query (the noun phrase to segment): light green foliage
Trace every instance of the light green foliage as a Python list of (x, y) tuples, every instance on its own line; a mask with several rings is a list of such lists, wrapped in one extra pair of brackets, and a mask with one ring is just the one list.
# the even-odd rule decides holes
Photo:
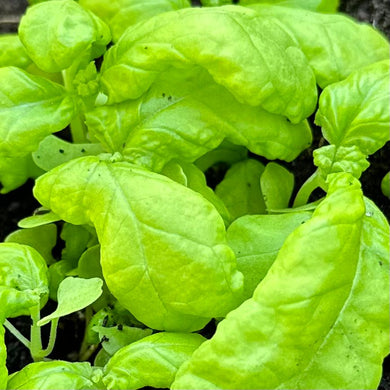
[(199, 193), (213, 205), (224, 220), (227, 225), (230, 223), (231, 216), (224, 203), (215, 193), (211, 188), (207, 186), (205, 175), (203, 173), (199, 168), (192, 164), (184, 163), (171, 162), (163, 168), (162, 174), (183, 185)]
[(305, 54), (315, 74), (317, 83), (321, 88), (344, 79), (354, 71), (368, 65), (388, 58), (389, 48), (389, 43), (382, 35), (371, 26), (359, 23), (346, 16), (340, 14), (334, 15), (315, 13), (305, 10), (265, 5), (260, 4), (251, 6), (261, 16), (270, 20), (275, 19), (279, 21)]
[(31, 247), (14, 243), (0, 243), (0, 298), (1, 316), (4, 318), (30, 314), (30, 308), (34, 306), (39, 306), (46, 302), (48, 294), (47, 266), (45, 261), (39, 253)]
[(103, 282), (100, 278), (92, 278), (88, 279), (68, 277), (63, 280), (60, 284), (57, 293), (58, 306), (54, 312), (38, 321), (38, 325), (42, 326), (50, 322), (52, 320), (64, 316), (82, 309), (94, 302), (101, 295)]
[(324, 137), (328, 142), (337, 146), (357, 146), (364, 155), (372, 154), (383, 146), (390, 138), (389, 128), (390, 124), (390, 110), (389, 106), (390, 92), (389, 86), (390, 80), (389, 59), (368, 66), (353, 73), (345, 80), (325, 88), (320, 97), (318, 110), (315, 121), (317, 125), (321, 126)]
[(119, 326), (111, 327), (97, 326), (93, 327), (94, 331), (98, 333), (100, 341), (102, 342), (102, 346), (108, 354), (112, 355), (122, 348), (152, 334), (152, 329), (143, 329), (134, 327), (130, 327), (126, 325), (121, 325)]
[(38, 179), (34, 193), (41, 203), (50, 208), (65, 220), (74, 224), (91, 224), (95, 226), (101, 247), (101, 260), (104, 278), (112, 294), (139, 320), (154, 329), (180, 330), (193, 330), (202, 328), (211, 317), (224, 315), (235, 306), (242, 287), (242, 276), (236, 269), (234, 254), (226, 244), (224, 225), (222, 219), (211, 204), (198, 194), (169, 179), (124, 162), (99, 161), (97, 157), (86, 157), (56, 168)]
[(19, 38), (17, 34), (6, 34), (0, 36), (0, 67), (13, 66), (26, 69), (32, 62), (27, 53)]
[(57, 238), (57, 229), (55, 224), (49, 224), (41, 226), (25, 229), (19, 229), (13, 232), (6, 237), (4, 241), (7, 242), (12, 242), (16, 243), (30, 246), (37, 250), (40, 254), (45, 260), (47, 264), (51, 264), (54, 260), (52, 254), (52, 250), (56, 244)]
[(59, 286), (61, 283), (73, 269), (72, 264), (65, 260), (60, 260), (49, 266), (48, 272), (49, 274), (49, 296), (51, 300), (57, 301), (57, 293)]
[(223, 388), (296, 389), (373, 389), (379, 384), (382, 359), (388, 352), (388, 327), (389, 317), (388, 298), (389, 227), (381, 212), (368, 201), (365, 205), (358, 181), (348, 174), (332, 174), (330, 179), (328, 196), (316, 209), (311, 219), (293, 232), (284, 243), (272, 267), (251, 298), (229, 314), (219, 326), (213, 338), (201, 346), (194, 354), (191, 360), (180, 369), (172, 389), (219, 389)]
[(83, 7), (92, 11), (104, 21), (110, 27), (112, 35), (113, 41), (117, 42), (125, 30), (129, 27), (135, 24), (148, 19), (155, 15), (165, 12), (172, 11), (191, 6), (189, 0), (150, 0), (141, 2), (138, 0), (114, 0), (110, 1), (106, 0), (79, 0), (79, 4)]
[(13, 67), (0, 68), (0, 156), (11, 157), (21, 157), (36, 149), (40, 141), (48, 135), (66, 127), (77, 112), (77, 105), (75, 97), (71, 95), (60, 85), (41, 77), (31, 75), (20, 69)]
[(96, 155), (104, 151), (100, 144), (93, 144), (89, 143), (83, 144), (73, 144), (54, 136), (47, 136), (39, 145), (39, 149), (32, 154), (34, 162), (38, 166), (45, 171), (48, 171), (53, 168), (66, 162), (76, 158), (91, 155)]
[(259, 4), (263, 3), (275, 5), (306, 9), (312, 11), (331, 13), (336, 12), (339, 5), (339, 0), (240, 0), (240, 4), (242, 5)]
[(248, 159), (233, 165), (227, 172), (222, 182), (217, 185), (215, 192), (218, 197), (224, 202), (233, 219), (240, 217), (247, 214), (265, 214), (265, 205), (260, 185), (260, 178), (264, 171), (264, 166), (259, 162), (252, 159)]
[(103, 389), (101, 382), (102, 373), (100, 369), (92, 367), (89, 363), (85, 362), (81, 363), (72, 363), (58, 360), (54, 361), (32, 363), (26, 366), (22, 370), (10, 375), (8, 383), (7, 390), (19, 389), (22, 390), (50, 390), (54, 389), (63, 390), (88, 390)]
[(260, 178), (260, 185), (264, 200), (267, 210), (273, 210), (288, 208), (290, 198), (294, 187), (294, 175), (281, 165), (272, 162), (267, 164)]
[(0, 157), (0, 181), (1, 187), (0, 193), (6, 193), (11, 191), (16, 188), (25, 183), (28, 178), (35, 178), (39, 176), (42, 172), (35, 164), (32, 160), (31, 154), (20, 157)]
[(356, 145), (346, 146), (327, 145), (313, 151), (314, 163), (319, 169), (319, 175), (325, 179), (328, 174), (340, 172), (346, 172), (351, 173), (355, 178), (360, 178), (362, 172), (366, 170), (370, 165), (365, 154), (361, 152), (359, 148)]
[(109, 390), (113, 389), (118, 390), (128, 390), (141, 388), (145, 386), (151, 386), (157, 388), (168, 388), (173, 381), (177, 371), (180, 366), (191, 357), (192, 353), (206, 340), (198, 334), (162, 333), (157, 333), (121, 349), (113, 356), (105, 367), (103, 381)]
[(4, 338), (5, 334), (5, 330), (2, 324), (2, 323), (4, 319), (0, 318), (0, 389), (5, 389), (7, 385), (8, 373), (6, 365), (6, 362), (7, 352)]
[(381, 189), (384, 195), (390, 198), (390, 172), (388, 172), (384, 177), (382, 180), (381, 185)]
[(91, 13), (86, 11), (75, 2), (70, 0), (61, 0), (41, 3), (29, 8), (19, 24), (19, 36), (26, 49), (28, 54), (39, 68), (47, 72), (57, 72), (67, 68), (82, 55), (88, 54), (89, 60), (97, 57), (103, 53), (106, 45), (110, 42), (110, 33), (108, 27), (99, 19)]
[(285, 240), (298, 226), (310, 219), (311, 213), (307, 212), (300, 212), (298, 213), (276, 215), (247, 215), (237, 219), (230, 225), (227, 231), (227, 238), (229, 246), (234, 250), (237, 258), (237, 269), (244, 274), (244, 299), (250, 298), (258, 285), (268, 272)]
[(232, 4), (232, 0), (201, 0), (202, 6), (220, 6), (230, 4)]
[(57, 215), (44, 208), (41, 208), (37, 210), (40, 211), (40, 212), (32, 216), (24, 218), (18, 222), (18, 226), (22, 228), (26, 228), (26, 229), (45, 225), (50, 223), (59, 221), (61, 219)]
[(189, 69), (200, 67), (206, 69), (217, 83), (228, 89), (239, 102), (253, 106), (260, 106), (270, 112), (285, 115), (294, 123), (298, 123), (312, 113), (315, 105), (316, 95), (315, 81), (306, 59), (293, 40), (278, 23), (270, 21), (258, 16), (254, 11), (238, 6), (227, 6), (223, 8), (192, 8), (161, 14), (126, 31), (119, 42), (107, 52), (102, 68), (102, 86), (108, 95), (110, 104), (137, 98), (147, 91), (160, 72), (164, 72), (170, 67)]
[(160, 171), (165, 164), (173, 159), (192, 162), (207, 152), (215, 148), (226, 138), (235, 144), (246, 146), (251, 151), (271, 159), (292, 160), (311, 143), (312, 138), (310, 129), (305, 121), (294, 126), (280, 115), (273, 115), (259, 108), (241, 104), (225, 89), (215, 83), (208, 73), (200, 69), (192, 69), (188, 71), (168, 71), (159, 77), (148, 91), (139, 99), (126, 102), (120, 104), (100, 107), (86, 115), (88, 128), (92, 135), (102, 143), (106, 149), (113, 152), (118, 151), (124, 154), (128, 160), (147, 167), (155, 171)]

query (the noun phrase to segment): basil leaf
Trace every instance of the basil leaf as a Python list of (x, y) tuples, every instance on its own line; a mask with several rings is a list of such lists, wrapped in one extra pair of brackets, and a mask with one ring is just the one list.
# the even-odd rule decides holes
[(110, 360), (105, 367), (103, 381), (108, 389), (128, 390), (141, 388), (145, 386), (150, 386), (156, 388), (168, 388), (173, 381), (178, 369), (206, 339), (198, 334), (162, 333), (158, 333), (153, 335), (146, 337), (141, 340), (119, 350)]
[(260, 178), (264, 171), (264, 165), (254, 159), (248, 159), (233, 165), (227, 172), (223, 180), (217, 186), (215, 190), (216, 195), (223, 200), (233, 219), (248, 214), (265, 214), (265, 205), (260, 186)]
[(39, 253), (31, 247), (14, 243), (0, 243), (0, 305), (1, 309), (0, 318), (16, 317), (22, 315), (29, 315), (31, 307), (46, 303), (48, 292), (47, 266), (45, 261)]
[(288, 235), (294, 231), (298, 226), (305, 222), (311, 217), (311, 213), (305, 212), (277, 215), (247, 215), (237, 219), (230, 225), (227, 231), (227, 237), (228, 243), (235, 253), (237, 258), (237, 269), (244, 274), (244, 299), (250, 298), (258, 285), (266, 275)]
[(321, 12), (332, 13), (336, 12), (339, 5), (339, 0), (240, 0), (240, 5), (259, 4), (266, 3), (266, 4), (282, 6), (290, 7), (308, 9), (306, 10)]
[(381, 182), (381, 188), (382, 192), (386, 197), (390, 198), (390, 172), (388, 172), (384, 177)]
[(50, 134), (64, 129), (78, 111), (76, 98), (68, 93), (65, 88), (44, 78), (31, 75), (20, 69), (13, 67), (5, 67), (0, 69), (0, 156), (11, 157), (21, 157), (36, 149), (43, 138)]
[[(138, 98), (147, 91), (158, 75), (171, 67), (177, 68), (192, 69), (201, 67), (208, 71), (215, 81), (227, 89), (239, 102), (253, 106), (260, 106), (270, 112), (286, 116), (294, 123), (299, 123), (313, 112), (316, 99), (315, 80), (306, 59), (293, 40), (278, 23), (256, 16), (255, 11), (235, 6), (221, 8), (190, 8), (159, 15), (126, 31), (119, 42), (107, 52), (102, 67), (102, 86), (107, 95), (110, 104)], [(193, 39), (194, 36), (202, 38)]]
[[(58, 167), (38, 179), (34, 192), (37, 199), (72, 224), (91, 224), (95, 226), (101, 247), (101, 262), (105, 280), (112, 294), (139, 320), (154, 329), (184, 330), (201, 329), (213, 316), (223, 316), (238, 303), (242, 287), (242, 275), (236, 271), (235, 257), (226, 243), (224, 225), (222, 219), (211, 204), (198, 194), (163, 176), (145, 170), (125, 162), (112, 162), (93, 157), (85, 157)], [(188, 276), (193, 281), (189, 290)], [(188, 267), (189, 273), (182, 271)]]
[(149, 19), (153, 16), (164, 12), (173, 11), (183, 8), (190, 7), (190, 2), (187, 0), (154, 0), (140, 3), (138, 0), (116, 0), (112, 1), (102, 0), (79, 0), (79, 4), (83, 7), (92, 11), (110, 27), (112, 35), (113, 41), (117, 42), (126, 29), (131, 26), (142, 21)]
[(40, 226), (27, 229), (19, 229), (11, 233), (5, 238), (4, 242), (12, 242), (16, 243), (30, 246), (37, 250), (40, 254), (45, 260), (48, 265), (54, 262), (54, 259), (52, 254), (52, 250), (56, 244), (57, 238), (57, 228), (55, 224), (48, 224), (46, 225)]
[(358, 181), (347, 173), (329, 175), (329, 191), (327, 197), (316, 209), (311, 219), (299, 227), (287, 238), (267, 275), (254, 292), (253, 298), (246, 301), (220, 324), (216, 333), (210, 341), (202, 345), (179, 371), (171, 389), (224, 388), (295, 389), (370, 389), (377, 388), (381, 374), (382, 361), (388, 352), (389, 306), (388, 274), (389, 254), (389, 227), (385, 217), (369, 200), (365, 202)]
[(19, 27), (19, 36), (29, 55), (39, 68), (47, 72), (58, 72), (67, 68), (83, 55), (89, 52), (88, 59), (92, 59), (103, 54), (105, 47), (110, 42), (110, 33), (108, 27), (99, 19), (91, 13), (85, 10), (74, 1), (64, 0), (46, 2), (30, 7), (22, 18)]
[(7, 349), (6, 351), (5, 338), (4, 340), (5, 334), (5, 330), (2, 324), (4, 320), (4, 318), (0, 318), (0, 388), (2, 389), (6, 389), (7, 385), (7, 381), (8, 373), (6, 365)]
[(52, 390), (50, 389), (67, 390), (71, 389), (78, 390), (93, 390), (102, 388), (101, 380), (102, 374), (101, 370), (93, 367), (87, 362), (77, 363), (72, 363), (58, 360), (56, 361), (40, 362), (32, 363), (26, 366), (21, 370), (11, 375), (8, 381), (7, 390), (15, 389), (26, 390), (32, 389), (39, 390)]
[(32, 61), (29, 57), (24, 47), (19, 38), (16, 34), (4, 34), (0, 36), (0, 67), (14, 66), (25, 69), (30, 65)]
[(102, 292), (103, 281), (99, 278), (92, 278), (88, 279), (68, 277), (63, 280), (60, 284), (57, 293), (58, 306), (54, 312), (38, 321), (37, 325), (42, 326), (48, 323), (52, 320), (64, 316), (82, 309), (86, 307), (98, 299)]
[(322, 89), (331, 84), (343, 80), (354, 71), (378, 61), (388, 59), (389, 43), (381, 34), (370, 25), (359, 23), (348, 17), (340, 14), (322, 14), (300, 9), (259, 4), (251, 6), (261, 17), (281, 23), (286, 32), (288, 32), (306, 56), (315, 74), (317, 83)]

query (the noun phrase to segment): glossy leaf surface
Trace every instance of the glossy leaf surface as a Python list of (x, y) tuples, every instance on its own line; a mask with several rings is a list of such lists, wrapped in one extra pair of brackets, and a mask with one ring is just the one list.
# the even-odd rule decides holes
[(19, 38), (17, 34), (2, 34), (0, 37), (0, 67), (14, 66), (25, 69), (30, 65), (32, 61), (29, 57), (24, 47)]
[(43, 138), (50, 134), (61, 130), (67, 126), (78, 110), (76, 98), (71, 95), (60, 85), (41, 77), (31, 75), (20, 69), (13, 67), (0, 68), (0, 156), (13, 157), (21, 157), (36, 149)]
[(157, 333), (121, 349), (109, 361), (104, 370), (105, 374), (103, 380), (108, 389), (124, 390), (137, 389), (146, 386), (151, 386), (157, 388), (166, 388), (170, 386), (173, 381), (178, 369), (205, 340), (202, 336), (195, 334), (165, 333)]
[(323, 88), (330, 84), (343, 80), (354, 71), (378, 61), (388, 59), (389, 45), (388, 41), (377, 31), (372, 26), (359, 23), (348, 17), (340, 14), (322, 14), (294, 8), (263, 5), (250, 6), (260, 15), (266, 19), (279, 21), (305, 54), (315, 74), (318, 85)]
[(109, 104), (137, 98), (147, 91), (159, 74), (171, 67), (182, 69), (190, 69), (201, 67), (207, 70), (216, 82), (226, 88), (239, 102), (253, 106), (261, 106), (270, 112), (287, 116), (294, 123), (298, 123), (311, 114), (314, 108), (316, 97), (315, 80), (305, 58), (292, 39), (278, 24), (261, 17), (254, 11), (237, 6), (228, 6), (223, 8), (190, 8), (159, 15), (126, 31), (121, 40), (107, 52), (102, 68), (102, 85), (109, 98)]
[(242, 276), (236, 269), (234, 254), (226, 244), (224, 225), (222, 219), (211, 204), (198, 194), (162, 176), (145, 170), (125, 162), (99, 161), (98, 157), (86, 157), (56, 168), (39, 179), (34, 190), (35, 195), (43, 205), (49, 207), (66, 221), (76, 224), (94, 224), (101, 244), (101, 260), (104, 277), (111, 292), (137, 319), (154, 329), (194, 330), (203, 327), (211, 317), (222, 316), (235, 306), (242, 287)]

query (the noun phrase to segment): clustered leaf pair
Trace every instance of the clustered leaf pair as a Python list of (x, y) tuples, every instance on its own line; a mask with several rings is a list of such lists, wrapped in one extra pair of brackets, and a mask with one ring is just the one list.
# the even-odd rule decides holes
[[(389, 139), (389, 45), (385, 38), (373, 28), (336, 13), (336, 2), (308, 1), (241, 1), (239, 5), (225, 5), (228, 1), (204, 1), (203, 8), (192, 8), (186, 0), (160, 0), (146, 3), (138, 0), (55, 0), (30, 6), (20, 23), (19, 34), (0, 38), (0, 179), (4, 193), (13, 190), (30, 177), (35, 178), (34, 196), (43, 205), (37, 214), (19, 222), (21, 229), (9, 235), (0, 246), (0, 343), (0, 389), (135, 389), (147, 386), (178, 389), (372, 389), (379, 383), (382, 359), (388, 354), (388, 301), (389, 225), (379, 208), (364, 196), (358, 179), (368, 167), (367, 157), (383, 147)], [(87, 327), (78, 362), (50, 360), (60, 317), (85, 308)], [(291, 162), (312, 143), (312, 131), (306, 118), (314, 114), (327, 145), (314, 150), (315, 173), (301, 186), (293, 203), (294, 176), (281, 161)], [(5, 364), (4, 326), (29, 348), (35, 362), (8, 376)], [(30, 340), (23, 336), (7, 318), (30, 314), (32, 321)], [(208, 176), (221, 162), (230, 168), (214, 190), (207, 185)], [(58, 302), (57, 310), (41, 318), (40, 312), (49, 298)], [(43, 349), (40, 329), (51, 322), (49, 345)], [(206, 341), (204, 327), (212, 320), (218, 323), (216, 333)], [(60, 258), (53, 259), (52, 250), (59, 238), (65, 245)], [(70, 125), (72, 143), (53, 134)], [(310, 194), (320, 187), (327, 195), (310, 204)]]

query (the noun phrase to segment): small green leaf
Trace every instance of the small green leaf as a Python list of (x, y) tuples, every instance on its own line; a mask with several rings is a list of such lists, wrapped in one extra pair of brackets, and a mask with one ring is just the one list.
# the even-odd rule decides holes
[[(76, 60), (87, 53), (90, 60), (99, 56), (105, 51), (99, 47), (103, 47), (110, 42), (110, 33), (108, 27), (99, 19), (91, 13), (85, 10), (74, 1), (64, 0), (60, 0), (41, 3), (29, 8), (21, 20), (19, 28), (19, 35), (29, 55), (38, 67), (47, 72), (58, 72), (67, 68)], [(99, 48), (98, 52), (94, 52), (94, 48)]]
[(234, 250), (237, 258), (237, 269), (244, 274), (244, 299), (250, 298), (258, 285), (266, 275), (288, 235), (294, 231), (298, 226), (305, 222), (311, 217), (311, 213), (307, 212), (300, 212), (278, 215), (248, 215), (237, 219), (230, 225), (227, 231), (227, 238), (229, 246)]
[(264, 166), (259, 162), (252, 159), (248, 159), (233, 165), (227, 172), (222, 182), (217, 185), (215, 192), (218, 197), (221, 198), (232, 217), (234, 219), (247, 214), (265, 214), (265, 205), (260, 185), (260, 178), (264, 171)]
[(266, 207), (269, 210), (274, 210), (283, 209), (288, 207), (290, 198), (292, 194), (294, 186), (294, 175), (281, 165), (272, 162), (267, 164), (260, 179), (260, 185)]
[(104, 152), (103, 148), (98, 144), (93, 144), (89, 143), (85, 144), (76, 144), (65, 141), (55, 136), (50, 135), (40, 142), (38, 150), (32, 153), (33, 159), (37, 166), (46, 171), (48, 171), (59, 165), (76, 158), (91, 155), (97, 155)]
[(52, 250), (56, 244), (57, 238), (57, 229), (55, 224), (48, 224), (40, 226), (27, 229), (19, 229), (11, 233), (5, 238), (4, 242), (12, 242), (30, 246), (37, 250), (45, 260), (48, 265), (54, 262)]
[(0, 67), (13, 66), (25, 69), (30, 65), (32, 61), (29, 57), (17, 34), (2, 34), (0, 37)]
[(347, 172), (359, 179), (363, 171), (365, 171), (370, 165), (365, 154), (355, 145), (349, 146), (343, 146), (329, 145), (317, 149), (313, 151), (314, 163), (319, 169), (319, 174), (325, 179), (330, 173)]
[(389, 105), (390, 93), (389, 84), (390, 80), (389, 59), (368, 66), (356, 71), (343, 81), (331, 85), (324, 89), (320, 97), (318, 110), (315, 119), (316, 124), (322, 127), (323, 136), (330, 143), (337, 146), (357, 146), (366, 157), (381, 148), (390, 138), (390, 112)]
[(7, 385), (7, 390), (19, 389), (22, 390), (50, 390), (54, 389), (63, 390), (94, 390), (102, 388), (101, 380), (102, 376), (101, 370), (95, 367), (91, 367), (90, 363), (85, 362), (79, 363), (73, 363), (57, 360), (56, 361), (38, 362), (29, 364), (19, 371), (10, 376)]
[(37, 149), (38, 145), (47, 135), (64, 129), (78, 111), (77, 100), (66, 91), (64, 87), (41, 77), (35, 76), (15, 67), (0, 68), (0, 156), (11, 157), (21, 157)]
[(64, 279), (59, 286), (57, 294), (58, 304), (57, 308), (54, 312), (38, 321), (38, 325), (42, 326), (50, 322), (52, 320), (64, 316), (82, 309), (86, 307), (98, 299), (102, 292), (103, 281), (98, 278), (85, 279), (69, 277)]
[(59, 216), (52, 212), (46, 209), (46, 210), (42, 207), (41, 210), (37, 210), (42, 212), (43, 213), (38, 213), (32, 216), (24, 218), (18, 222), (18, 226), (21, 228), (25, 228), (27, 229), (45, 225), (62, 220)]
[(47, 266), (45, 261), (39, 253), (31, 247), (14, 243), (0, 243), (0, 318), (15, 317), (22, 315), (30, 315), (30, 307), (43, 305), (47, 299), (49, 290), (48, 289)]
[(156, 388), (169, 388), (174, 379), (177, 371), (180, 366), (191, 357), (192, 353), (206, 340), (198, 334), (168, 333), (158, 333), (153, 335), (146, 337), (141, 340), (119, 350), (110, 360), (104, 369), (104, 376), (103, 381), (109, 390), (127, 390), (138, 389), (146, 386), (150, 386)]
[(111, 355), (113, 355), (120, 349), (143, 338), (152, 335), (152, 329), (143, 329), (134, 327), (130, 327), (126, 325), (119, 324), (119, 325), (112, 327), (96, 326), (92, 329), (99, 334), (99, 338), (102, 343), (102, 347)]

